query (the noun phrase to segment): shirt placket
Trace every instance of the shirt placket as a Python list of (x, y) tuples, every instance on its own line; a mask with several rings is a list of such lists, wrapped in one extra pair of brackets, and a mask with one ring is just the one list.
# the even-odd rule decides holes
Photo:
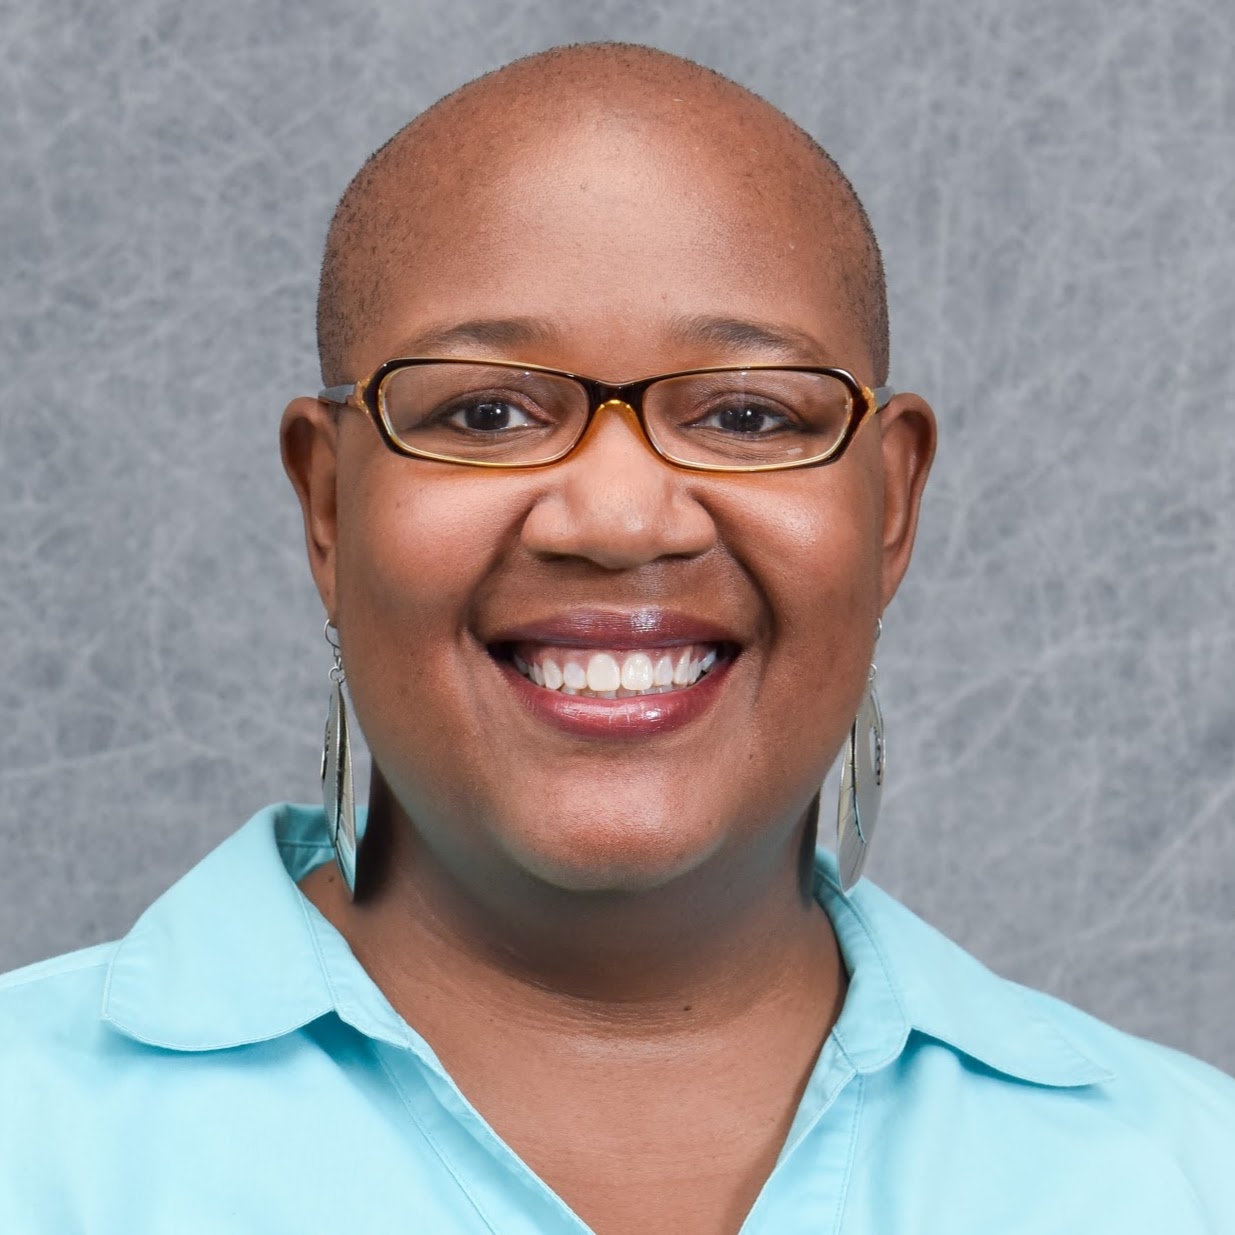
[(779, 1158), (740, 1231), (740, 1235), (829, 1235), (841, 1232), (864, 1102), (864, 1082), (832, 1039), (828, 1040), (811, 1078)]
[(446, 1174), (454, 1181), (477, 1215), (476, 1230), (502, 1235), (591, 1235), (590, 1228), (543, 1182), (493, 1130), (436, 1061), (414, 1042), (405, 1048), (374, 1040), (370, 1046), (421, 1134), (439, 1158)]

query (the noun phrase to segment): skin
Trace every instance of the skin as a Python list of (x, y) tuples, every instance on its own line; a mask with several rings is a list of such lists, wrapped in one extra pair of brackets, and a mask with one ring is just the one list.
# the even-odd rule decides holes
[[(690, 473), (657, 459), (626, 415), (605, 412), (574, 455), (551, 467), (499, 473), (397, 457), (362, 414), (299, 398), (284, 413), (284, 462), (302, 503), (311, 570), (340, 638), (353, 704), (375, 758), (375, 791), (359, 896), (350, 902), (330, 864), (302, 883), (397, 1010), (429, 1040), (465, 1094), (518, 1154), (597, 1232), (735, 1232), (778, 1156), (811, 1066), (844, 1001), (845, 973), (828, 918), (800, 887), (799, 860), (809, 801), (843, 741), (863, 691), (877, 620), (906, 570), (936, 430), (928, 405), (905, 393), (860, 431), (843, 458), (825, 467), (745, 477)], [(853, 232), (780, 115), (735, 87), (721, 88), (668, 61), (638, 86), (584, 55), (530, 101), (517, 72), (488, 79), (416, 134), (374, 181), (387, 231), (357, 251), (384, 254), (381, 301), (342, 359), (353, 380), (394, 355), (452, 355), (529, 361), (616, 381), (700, 365), (750, 362), (841, 363), (872, 387), (880, 376), (844, 292), (838, 239)], [(657, 604), (723, 624), (743, 646), (713, 707), (681, 730), (640, 741), (584, 739), (554, 730), (518, 705), (485, 648), (505, 628), (580, 607), (627, 610)], [(702, 318), (741, 319), (783, 336), (780, 345), (725, 342), (698, 327)], [(707, 126), (679, 123), (681, 101), (707, 111)], [(436, 169), (432, 192), (409, 173), (422, 163)], [(460, 333), (459, 324), (498, 319), (507, 326)]]

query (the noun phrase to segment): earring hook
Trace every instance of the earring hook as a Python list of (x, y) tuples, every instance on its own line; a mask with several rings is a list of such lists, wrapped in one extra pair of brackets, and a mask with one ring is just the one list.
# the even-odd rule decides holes
[(323, 629), (323, 636), (333, 651), (334, 663), (329, 675), (331, 680), (337, 683), (342, 683), (344, 676), (341, 657), (341, 652), (337, 628), (333, 626), (331, 620), (327, 617)]

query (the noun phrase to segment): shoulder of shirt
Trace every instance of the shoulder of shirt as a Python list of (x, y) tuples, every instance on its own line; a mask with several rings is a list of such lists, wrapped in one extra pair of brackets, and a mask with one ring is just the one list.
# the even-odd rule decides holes
[(919, 1033), (964, 1054), (1013, 1081), (1055, 1087), (1061, 1101), (1085, 1106), (1098, 1123), (1125, 1125), (1133, 1135), (1180, 1149), (1186, 1159), (1196, 1161), (1197, 1128), (1209, 1129), (1210, 1141), (1235, 1162), (1235, 1079), (1199, 1059), (1119, 1029), (1058, 998), (1000, 977), (878, 887), (860, 884), (853, 898), (885, 949), (886, 963), (910, 1025)]
[(49, 1030), (56, 1039), (74, 1036), (74, 1032), (92, 1034), (97, 1032), (102, 1002), (110, 964), (119, 942), (111, 941), (39, 961), (0, 975), (0, 1058), (5, 1057), (20, 1039), (31, 1038), (46, 1041)]
[[(1200, 1224), (1197, 1229), (1221, 1229), (1210, 1224), (1227, 1221), (1235, 1211), (1235, 1178), (1230, 1165), (1235, 1162), (1235, 1080), (1214, 1066), (1176, 1049), (1124, 1032), (1058, 999), (1026, 988), (1018, 988), (1029, 1002), (1054, 1019), (1076, 1042), (1104, 1060), (1116, 1075), (1082, 1096), (1095, 1120), (1094, 1130), (1117, 1128), (1126, 1145), (1139, 1147), (1140, 1152), (1128, 1159), (1146, 1162), (1160, 1192), (1172, 1176), (1181, 1202)], [(1185, 1229), (1183, 1211), (1179, 1212), (1180, 1230)]]
[[(881, 890), (868, 886), (854, 897), (888, 950), (887, 959), (909, 1021), (918, 1034), (908, 1050), (956, 1050), (976, 1064), (965, 1069), (976, 1082), (1003, 1090), (1001, 1106), (1012, 1119), (1015, 1111), (1032, 1112), (1044, 1136), (1073, 1136), (1081, 1154), (1085, 1145), (1105, 1146), (1109, 1160), (1119, 1159), (1134, 1173), (1142, 1169), (1161, 1196), (1166, 1188), (1179, 1200), (1180, 1230), (1216, 1230), (1235, 1210), (1235, 1079), (1199, 1059), (1119, 1029), (1058, 998), (1002, 978)], [(1023, 1104), (1015, 1092), (1025, 1085)], [(1185, 1225), (1188, 1213), (1198, 1225)]]
[(39, 994), (91, 983), (89, 975), (92, 971), (99, 975), (99, 983), (105, 978), (106, 971), (118, 946), (118, 941), (109, 941), (32, 963), (0, 975), (0, 1010), (27, 996), (38, 998)]
[(4, 1227), (6, 1187), (12, 1183), (13, 1164), (34, 1153), (54, 1156), (57, 1139), (64, 1127), (76, 1123), (99, 1099), (97, 1087), (112, 1063), (118, 1039), (100, 1018), (115, 943), (105, 943), (48, 959), (0, 975), (0, 1164), (0, 1228)]
[(1235, 1079), (1216, 1067), (1176, 1049), (1122, 1030), (1056, 997), (1001, 979), (1031, 1008), (1051, 1020), (1085, 1051), (1102, 1060), (1115, 1075), (1101, 1086), (1121, 1101), (1113, 1106), (1114, 1115), (1123, 1109), (1161, 1117), (1179, 1112), (1194, 1130), (1196, 1118), (1211, 1114), (1225, 1134), (1230, 1149), (1235, 1152)]

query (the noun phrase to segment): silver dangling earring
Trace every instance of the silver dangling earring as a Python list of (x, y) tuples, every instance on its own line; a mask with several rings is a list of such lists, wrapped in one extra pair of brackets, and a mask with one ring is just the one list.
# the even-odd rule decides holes
[(345, 678), (337, 635), (328, 618), (324, 627), (324, 635), (333, 650), (334, 662), (329, 674), (332, 685), (322, 753), (321, 770), (323, 801), (329, 835), (338, 867), (351, 895), (355, 888), (357, 844), (351, 759), (346, 702), (342, 688)]
[[(885, 741), (882, 717), (875, 690), (876, 666), (871, 663), (867, 686), (847, 741), (842, 763), (837, 822), (837, 853), (841, 889), (847, 893), (861, 876), (873, 837), (880, 805), (885, 772)], [(876, 633), (876, 643), (882, 631), (882, 622), (879, 618)]]

